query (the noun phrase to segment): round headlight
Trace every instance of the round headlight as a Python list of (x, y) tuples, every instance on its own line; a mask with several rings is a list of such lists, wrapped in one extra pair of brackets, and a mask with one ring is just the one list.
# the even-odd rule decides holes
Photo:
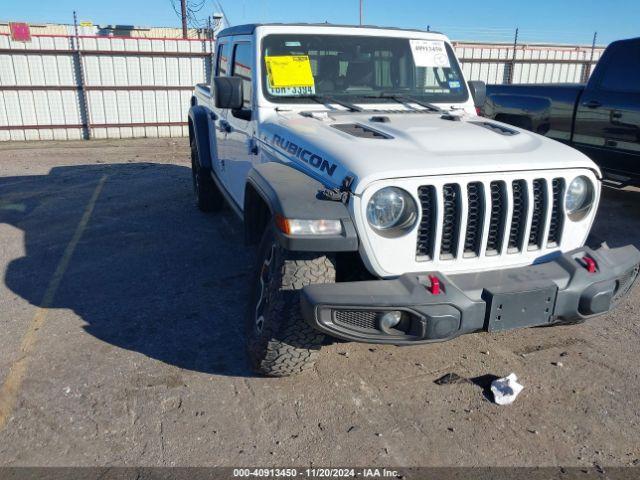
[(385, 235), (396, 235), (404, 233), (412, 228), (415, 224), (417, 217), (417, 208), (415, 202), (410, 194), (404, 190), (394, 187), (387, 187), (381, 189), (372, 196), (367, 206), (367, 217), (369, 224), (381, 234)]
[(584, 218), (590, 210), (594, 201), (594, 189), (593, 184), (586, 176), (578, 176), (570, 183), (565, 196), (565, 210), (570, 219), (574, 221), (578, 221)]

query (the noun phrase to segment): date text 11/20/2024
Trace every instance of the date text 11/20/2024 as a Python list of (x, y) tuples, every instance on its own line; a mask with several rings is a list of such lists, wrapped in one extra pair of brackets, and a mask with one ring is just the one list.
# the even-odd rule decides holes
[(292, 468), (242, 468), (233, 470), (233, 478), (251, 477), (274, 478), (379, 478), (395, 478), (399, 475), (397, 471), (384, 468), (365, 468), (361, 469), (349, 468), (308, 468), (300, 470)]

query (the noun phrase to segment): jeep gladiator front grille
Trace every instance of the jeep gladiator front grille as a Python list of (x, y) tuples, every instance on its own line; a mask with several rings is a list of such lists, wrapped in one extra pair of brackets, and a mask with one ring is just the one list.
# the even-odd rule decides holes
[(510, 255), (521, 254), (530, 251), (559, 246), (562, 240), (564, 179), (530, 178), (526, 179), (483, 181), (473, 181), (466, 183), (447, 183), (438, 188), (431, 185), (419, 186), (418, 192), (422, 213), (417, 239), (416, 260), (422, 262), (438, 258), (442, 261), (475, 258), (483, 256)]

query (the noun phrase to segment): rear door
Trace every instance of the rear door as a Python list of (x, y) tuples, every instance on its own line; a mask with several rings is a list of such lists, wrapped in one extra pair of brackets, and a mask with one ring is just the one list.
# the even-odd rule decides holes
[(574, 137), (574, 144), (610, 173), (640, 175), (640, 40), (613, 43), (604, 56), (596, 74), (585, 91), (577, 110)]

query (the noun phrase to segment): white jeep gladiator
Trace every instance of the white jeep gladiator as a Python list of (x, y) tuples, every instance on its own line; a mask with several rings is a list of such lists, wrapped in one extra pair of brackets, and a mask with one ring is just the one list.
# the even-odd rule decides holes
[(628, 293), (638, 276), (640, 253), (634, 246), (592, 249), (584, 246), (600, 201), (601, 175), (597, 166), (582, 153), (546, 137), (477, 116), (476, 109), (486, 94), (482, 82), (466, 82), (448, 38), (438, 33), (387, 28), (300, 24), (240, 25), (223, 30), (217, 37), (212, 85), (196, 85), (189, 116), (194, 191), (200, 210), (217, 211), (227, 204), (244, 221), (246, 244), (257, 246), (257, 267), (252, 280), (246, 324), (248, 357), (256, 371), (273, 376), (290, 375), (312, 365), (321, 346), (333, 339), (387, 344), (406, 345), (449, 340), (466, 333), (579, 322), (610, 310)]

